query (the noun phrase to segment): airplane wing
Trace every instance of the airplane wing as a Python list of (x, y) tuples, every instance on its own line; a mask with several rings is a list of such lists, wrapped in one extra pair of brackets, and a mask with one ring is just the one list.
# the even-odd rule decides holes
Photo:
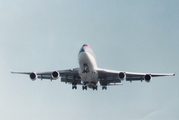
[[(145, 73), (127, 72), (119, 71), (104, 69), (97, 69), (99, 81), (101, 86), (114, 85), (122, 85), (121, 81), (124, 80), (132, 82), (133, 81), (142, 81), (144, 80), (149, 83), (152, 78), (153, 77), (169, 76), (173, 76), (176, 74), (165, 74), (149, 73)], [(29, 75), (29, 77), (33, 80), (40, 79), (55, 80), (61, 77), (61, 81), (66, 83), (73, 84), (83, 85), (82, 82), (82, 81), (78, 73), (78, 68), (73, 68), (75, 69), (57, 70), (57, 71), (39, 72), (17, 72), (11, 71), (11, 73), (16, 74), (22, 74)]]
[(121, 84), (121, 81), (125, 79), (127, 81), (131, 81), (129, 82), (136, 81), (141, 81), (145, 80), (146, 82), (150, 82), (150, 81), (152, 78), (153, 77), (171, 76), (173, 76), (176, 74), (170, 74), (154, 73), (143, 73), (129, 72), (117, 71), (113, 70), (101, 69), (96, 70), (98, 71), (98, 76), (100, 80), (100, 84), (102, 85)]
[(73, 68), (75, 69), (58, 70), (56, 71), (40, 72), (17, 72), (11, 71), (11, 73), (16, 74), (22, 74), (29, 75), (29, 77), (33, 80), (40, 79), (55, 80), (59, 78), (60, 77), (61, 77), (61, 81), (66, 83), (73, 84), (73, 83), (77, 84), (81, 84), (81, 79), (78, 73), (78, 68)]

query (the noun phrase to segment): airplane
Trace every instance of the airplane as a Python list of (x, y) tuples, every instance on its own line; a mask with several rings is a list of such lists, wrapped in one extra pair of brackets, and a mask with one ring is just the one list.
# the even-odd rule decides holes
[(87, 90), (87, 88), (92, 88), (90, 89), (97, 90), (98, 88), (98, 86), (102, 86), (102, 90), (107, 90), (107, 86), (109, 86), (122, 85), (122, 81), (124, 80), (132, 82), (133, 81), (143, 81), (150, 82), (152, 78), (152, 77), (171, 76), (175, 76), (175, 74), (171, 73), (166, 74), (150, 73), (145, 73), (129, 72), (121, 71), (111, 70), (99, 68), (98, 69), (96, 59), (92, 49), (88, 44), (84, 44), (81, 48), (79, 52), (78, 57), (79, 67), (77, 68), (68, 69), (64, 70), (60, 70), (44, 72), (17, 72), (11, 71), (11, 73), (18, 74), (22, 74), (29, 75), (30, 79), (34, 82), (37, 78), (43, 80), (41, 79), (57, 80), (60, 76), (61, 78), (61, 82), (72, 84), (72, 89), (77, 89), (77, 85), (82, 85), (82, 90)]

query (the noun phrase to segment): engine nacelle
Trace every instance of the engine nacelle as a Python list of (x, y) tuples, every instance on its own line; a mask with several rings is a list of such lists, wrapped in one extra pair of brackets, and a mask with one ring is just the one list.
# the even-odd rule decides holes
[(37, 78), (37, 74), (33, 72), (29, 75), (32, 81), (35, 81)]
[(53, 73), (52, 71), (51, 77), (52, 75), (52, 79), (56, 80), (57, 79), (61, 76), (60, 75), (58, 71), (54, 71)]
[(150, 82), (152, 78), (153, 77), (149, 74), (146, 74), (144, 78), (146, 82)]
[(120, 80), (124, 80), (126, 77), (126, 73), (124, 72), (120, 72), (118, 75), (118, 76)]

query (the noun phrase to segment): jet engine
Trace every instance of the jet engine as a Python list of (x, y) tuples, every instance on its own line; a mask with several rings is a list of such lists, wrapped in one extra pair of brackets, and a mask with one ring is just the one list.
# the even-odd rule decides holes
[(120, 72), (118, 75), (118, 76), (120, 80), (124, 80), (126, 77), (126, 76), (125, 72)]
[(55, 80), (58, 79), (60, 75), (58, 71), (53, 71), (55, 72), (52, 72), (51, 76), (53, 77), (51, 78)]
[(152, 78), (153, 77), (149, 74), (146, 74), (144, 78), (146, 82), (150, 82)]
[(33, 72), (30, 74), (30, 77), (33, 82), (34, 81), (37, 79), (37, 74)]

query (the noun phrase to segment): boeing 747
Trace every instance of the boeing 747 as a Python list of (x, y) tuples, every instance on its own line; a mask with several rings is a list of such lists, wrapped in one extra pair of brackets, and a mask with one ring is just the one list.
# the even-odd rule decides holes
[(102, 90), (107, 90), (107, 86), (112, 85), (119, 85), (123, 83), (120, 83), (124, 80), (132, 82), (133, 81), (143, 81), (150, 82), (153, 76), (154, 77), (169, 76), (173, 76), (176, 74), (167, 74), (147, 73), (143, 73), (131, 72), (121, 71), (111, 70), (99, 68), (97, 67), (97, 63), (92, 49), (89, 45), (85, 44), (84, 44), (80, 50), (78, 56), (79, 67), (77, 68), (68, 69), (64, 70), (60, 70), (44, 72), (17, 72), (11, 71), (11, 73), (18, 74), (25, 74), (30, 76), (31, 80), (36, 80), (37, 78), (42, 79), (56, 80), (60, 77), (61, 78), (61, 82), (69, 83), (72, 84), (72, 89), (77, 89), (77, 85), (82, 85), (82, 90), (87, 90), (87, 88), (92, 88), (90, 89), (97, 90), (98, 88), (98, 86), (102, 86)]

